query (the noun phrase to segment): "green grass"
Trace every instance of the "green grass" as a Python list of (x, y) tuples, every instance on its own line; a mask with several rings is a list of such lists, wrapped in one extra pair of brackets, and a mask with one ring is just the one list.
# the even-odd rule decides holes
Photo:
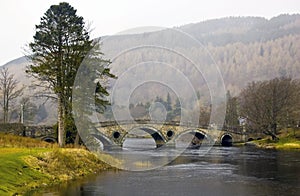
[[(22, 195), (28, 191), (50, 185), (56, 184), (65, 181), (75, 179), (102, 171), (112, 167), (103, 162), (94, 154), (82, 148), (59, 148), (55, 145), (28, 138), (4, 134), (0, 134), (0, 195)], [(113, 158), (108, 155), (102, 154), (100, 158), (114, 162)]]
[(17, 192), (21, 193), (28, 189), (34, 188), (41, 184), (45, 183), (49, 183), (49, 179), (45, 175), (38, 171), (31, 168), (23, 159), (25, 157), (31, 155), (36, 155), (43, 152), (47, 151), (49, 149), (36, 149), (14, 148), (0, 148), (0, 195), (12, 195), (17, 193)]
[(31, 138), (18, 136), (9, 134), (1, 133), (0, 134), (0, 147), (6, 147), (25, 148), (34, 148), (32, 147), (39, 148), (51, 148), (58, 147), (58, 145), (57, 144), (53, 144), (41, 141), (37, 139), (33, 139)]
[(278, 134), (279, 139), (278, 141), (272, 140), (270, 138), (262, 139), (264, 140), (253, 141), (258, 147), (270, 149), (287, 150), (300, 150), (300, 129), (294, 129), (288, 128), (290, 129), (285, 129), (280, 131), (279, 136)]

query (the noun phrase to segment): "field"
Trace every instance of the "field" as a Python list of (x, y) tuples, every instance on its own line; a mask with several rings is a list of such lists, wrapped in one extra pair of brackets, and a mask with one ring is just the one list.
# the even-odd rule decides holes
[[(33, 139), (4, 134), (0, 134), (0, 195), (19, 195), (31, 190), (44, 187), (62, 182), (64, 181), (76, 179), (84, 176), (97, 173), (104, 170), (111, 169), (111, 167), (103, 162), (94, 154), (83, 148), (58, 148), (56, 144), (51, 144)], [(108, 159), (112, 159), (107, 155), (103, 154), (101, 158)]]

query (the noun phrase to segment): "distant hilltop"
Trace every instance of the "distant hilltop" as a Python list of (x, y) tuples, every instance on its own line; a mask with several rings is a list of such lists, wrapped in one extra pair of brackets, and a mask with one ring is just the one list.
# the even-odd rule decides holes
[[(202, 22), (185, 25), (174, 28), (185, 32), (191, 35), (205, 46), (210, 53), (220, 70), (227, 90), (231, 91), (233, 95), (237, 95), (248, 83), (254, 80), (265, 80), (280, 76), (290, 76), (294, 78), (299, 78), (300, 74), (300, 49), (299, 45), (300, 41), (300, 14), (289, 15), (283, 14), (268, 20), (261, 17), (232, 17), (210, 20)], [(168, 30), (157, 31), (139, 34), (123, 35), (112, 36), (105, 44), (113, 46), (110, 50), (126, 48), (129, 43), (139, 42), (142, 39), (146, 39), (149, 43), (157, 38), (166, 39), (171, 39)], [(26, 77), (25, 68), (29, 63), (25, 57), (21, 57), (11, 61), (3, 66), (8, 67), (10, 71), (14, 74), (21, 84), (29, 85), (33, 82), (31, 78)], [(202, 92), (207, 92), (204, 79), (198, 79), (193, 70), (185, 69), (185, 74), (191, 75), (192, 83), (197, 91)], [(35, 123), (42, 123), (49, 124), (55, 122), (55, 118), (56, 112), (53, 108), (46, 104), (45, 112), (42, 113), (44, 118), (36, 118), (44, 120)], [(128, 55), (124, 57), (129, 65), (133, 59), (139, 58), (143, 60), (146, 54), (137, 52), (135, 57)], [(112, 64), (112, 70), (117, 76), (125, 69), (121, 63), (119, 64)], [(152, 96), (153, 89), (145, 89), (141, 91), (147, 98)], [(162, 89), (154, 89), (162, 97), (166, 97), (166, 92)], [(37, 89), (27, 88), (27, 95), (39, 90)], [(166, 58), (164, 52), (153, 55), (160, 58)], [(197, 51), (195, 55), (203, 55), (203, 51)], [(144, 74), (154, 74), (148, 70), (144, 70)], [(180, 38), (174, 37), (174, 43)], [(188, 44), (184, 49), (189, 50)], [(171, 61), (176, 61), (176, 59), (168, 59)], [(204, 66), (207, 61), (203, 61)], [(164, 77), (169, 77), (166, 73)], [(41, 100), (39, 104), (44, 103)]]
[[(256, 42), (262, 42), (272, 40), (281, 37), (289, 35), (295, 35), (300, 33), (300, 14), (295, 14), (291, 15), (287, 14), (283, 14), (268, 20), (268, 19), (261, 17), (229, 17), (218, 19), (213, 19), (197, 23), (186, 24), (179, 27), (174, 27), (175, 29), (179, 29), (190, 34), (200, 41), (203, 44), (221, 45), (225, 45), (230, 43), (241, 42), (245, 43)], [(3, 66), (8, 66), (12, 64), (18, 64), (26, 62), (26, 58), (21, 57), (8, 62)], [(128, 38), (127, 35), (119, 35), (117, 40), (124, 38)], [(144, 33), (139, 33), (129, 37), (141, 36), (137, 34), (142, 34)], [(149, 33), (155, 33), (154, 31)]]

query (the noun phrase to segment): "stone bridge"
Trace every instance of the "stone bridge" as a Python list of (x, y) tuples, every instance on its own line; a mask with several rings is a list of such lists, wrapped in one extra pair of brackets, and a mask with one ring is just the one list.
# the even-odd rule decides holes
[[(201, 127), (192, 125), (188, 123), (182, 123), (173, 121), (169, 122), (158, 122), (146, 120), (135, 120), (134, 122), (130, 121), (120, 121), (122, 122), (110, 121), (99, 123), (95, 126), (97, 130), (93, 131), (92, 135), (99, 140), (100, 140), (104, 148), (118, 147), (117, 148), (122, 147), (126, 138), (131, 136), (131, 131), (138, 129), (148, 133), (154, 140), (157, 147), (166, 146), (175, 147), (177, 141), (181, 136), (188, 135), (194, 135), (195, 140), (201, 141), (205, 139), (210, 142), (216, 145), (229, 146), (234, 145), (234, 143), (244, 142), (258, 139), (265, 136), (261, 133), (250, 133), (241, 127), (219, 130), (213, 127)], [(57, 137), (52, 126), (25, 126), (21, 123), (3, 124), (0, 123), (0, 132), (9, 133), (30, 137), (53, 143), (57, 143)]]
[(38, 139), (44, 141), (54, 143), (58, 142), (57, 141), (56, 135), (54, 131), (52, 126), (42, 126), (44, 125), (38, 126), (25, 126), (24, 124), (20, 123), (0, 123), (0, 132), (13, 134), (16, 135), (29, 137)]
[(250, 138), (256, 139), (257, 136), (248, 135), (242, 127), (234, 129), (220, 130), (212, 126), (208, 127), (202, 127), (194, 126), (190, 124), (186, 123), (172, 122), (158, 122), (143, 120), (138, 120), (134, 121), (123, 121), (119, 122), (113, 121), (99, 123), (97, 127), (97, 133), (92, 135), (102, 142), (104, 148), (118, 147), (122, 147), (125, 140), (132, 130), (138, 129), (142, 130), (147, 133), (153, 138), (155, 142), (157, 147), (166, 146), (175, 146), (178, 139), (184, 135), (188, 134), (192, 134), (197, 141), (203, 141), (204, 139), (209, 142), (211, 142), (216, 145), (229, 146), (233, 145), (235, 143), (248, 141), (249, 137)]
[(53, 128), (53, 126), (25, 126), (24, 129), (25, 136), (34, 138), (51, 143), (56, 143), (57, 141), (57, 137)]

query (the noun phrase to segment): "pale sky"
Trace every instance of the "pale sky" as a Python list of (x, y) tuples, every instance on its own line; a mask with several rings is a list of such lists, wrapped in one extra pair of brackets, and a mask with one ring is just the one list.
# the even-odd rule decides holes
[[(83, 17), (88, 24), (90, 22), (93, 30), (92, 37), (99, 37), (105, 35), (111, 35), (132, 28), (147, 26), (171, 27), (198, 22), (210, 19), (232, 16), (261, 16), (269, 19), (280, 14), (289, 13), (289, 14), (300, 13), (300, 0), (204, 0), (129, 0), (66, 0), (78, 11), (77, 14)], [(1, 28), (0, 35), (1, 39), (0, 44), (0, 66), (16, 58), (23, 56), (24, 52), (24, 47), (31, 41), (35, 31), (35, 25), (40, 23), (40, 19), (49, 7), (63, 1), (55, 0), (2, 0), (0, 3), (0, 20)]]

